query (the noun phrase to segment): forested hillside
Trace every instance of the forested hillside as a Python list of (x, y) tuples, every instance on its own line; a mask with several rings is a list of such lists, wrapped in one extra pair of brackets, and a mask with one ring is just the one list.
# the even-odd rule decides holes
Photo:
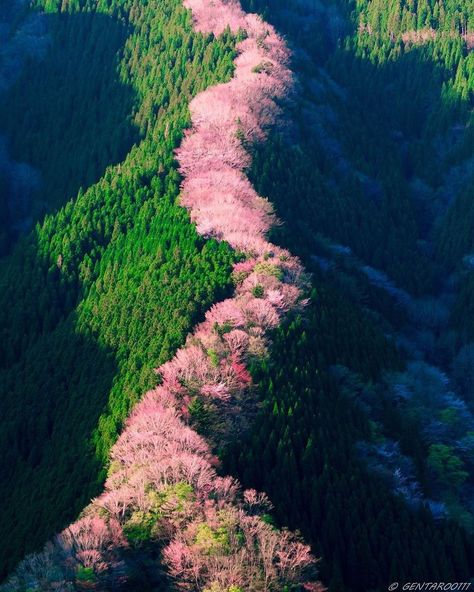
[[(287, 112), (294, 124), (257, 151), (251, 176), (258, 189), (272, 200), (284, 225), (275, 231), (274, 238), (297, 253), (314, 273), (314, 311), (276, 338), (273, 363), (256, 372), (265, 406), (254, 432), (227, 455), (228, 468), (238, 472), (245, 485), (265, 489), (276, 503), (280, 522), (300, 528), (322, 556), (321, 576), (331, 590), (382, 590), (388, 581), (409, 578), (415, 564), (417, 573), (448, 579), (472, 573), (472, 482), (472, 347), (468, 331), (471, 322), (470, 223), (466, 209), (473, 172), (471, 120), (474, 63), (468, 33), (472, 5), (428, 3), (431, 26), (440, 34), (414, 36), (419, 13), (425, 16), (423, 4), (361, 2), (245, 2), (250, 9), (261, 11), (286, 34), (294, 55), (293, 68), (299, 75), (301, 95)], [(392, 533), (386, 524), (398, 524)], [(369, 566), (361, 577), (360, 565)], [(462, 528), (446, 520), (453, 517)]]
[[(2, 345), (0, 354), (2, 411), (0, 488), (8, 511), (1, 520), (0, 542), (2, 573), (78, 514), (100, 485), (107, 452), (132, 404), (155, 380), (152, 368), (169, 358), (204, 310), (226, 293), (233, 256), (227, 247), (199, 238), (183, 210), (175, 204), (180, 184), (173, 153), (189, 120), (188, 102), (199, 90), (232, 74), (233, 40), (225, 36), (214, 43), (192, 32), (190, 17), (178, 0), (146, 6), (139, 2), (46, 2), (36, 8), (44, 8), (50, 43), (46, 56), (27, 63), (3, 99), (1, 124), (15, 158), (31, 162), (42, 174), (37, 204), (47, 195), (49, 213), (0, 263)], [(121, 164), (106, 166), (120, 160), (133, 139), (137, 141)]]
[[(243, 548), (242, 538), (271, 537), (280, 554), (278, 532), (300, 551), (304, 568), (291, 578), (276, 569), (265, 590), (299, 590), (311, 560), (300, 540), (268, 525), (298, 529), (320, 559), (318, 575), (330, 592), (378, 592), (394, 581), (468, 581), (474, 572), (474, 210), (473, 199), (474, 0), (242, 0), (243, 9), (260, 14), (286, 37), (296, 82), (288, 101), (288, 72), (269, 62), (237, 58), (236, 96), (214, 89), (190, 99), (212, 85), (232, 79), (237, 43), (249, 44), (230, 3), (222, 17), (208, 16), (208, 0), (188, 0), (196, 22), (178, 0), (38, 0), (2, 5), (0, 36), (6, 43), (0, 57), (0, 384), (2, 402), (0, 491), (6, 507), (0, 527), (0, 568), (3, 575), (86, 509), (86, 513), (56, 540), (47, 562), (62, 566), (64, 547), (96, 518), (107, 521), (109, 576), (79, 570), (60, 575), (77, 586), (117, 586), (126, 568), (132, 572), (131, 589), (164, 589), (163, 571), (156, 563), (163, 547), (167, 569), (185, 589), (208, 592), (255, 592), (266, 568), (256, 556), (243, 563), (247, 585), (222, 583), (208, 584), (224, 563)], [(135, 451), (153, 422), (173, 428), (151, 440), (150, 450), (172, 449), (153, 474), (166, 488), (151, 486)], [(272, 79), (281, 102), (278, 117), (243, 86), (255, 75)], [(181, 478), (169, 485), (167, 470), (189, 453), (200, 484)], [(243, 487), (265, 491), (275, 506), (271, 517), (267, 498), (241, 497), (223, 474), (239, 478)], [(109, 461), (109, 453), (133, 407), (151, 389), (133, 413)], [(178, 522), (202, 501), (186, 528), (176, 537)], [(275, 218), (258, 195), (269, 198), (281, 223), (269, 230)], [(193, 139), (190, 114), (196, 129), (210, 120), (213, 126)], [(20, 589), (31, 573), (25, 568), (10, 591)], [(259, 125), (262, 118), (273, 126), (266, 143)], [(250, 533), (242, 516), (248, 514), (260, 524)], [(228, 166), (247, 171), (254, 189)], [(230, 151), (218, 133), (231, 127)], [(286, 250), (301, 258), (310, 280)], [(148, 482), (138, 502), (134, 487)], [(107, 473), (106, 492), (86, 506), (100, 491)], [(304, 590), (319, 591), (319, 584), (307, 583)], [(205, 318), (181, 348), (190, 329)], [(272, 328), (271, 344), (261, 336)], [(311, 303), (301, 308), (302, 291)], [(217, 452), (223, 468), (216, 474)]]
[[(6, 94), (17, 79), (26, 61), (32, 58), (40, 59), (47, 49), (49, 41), (43, 16), (37, 13), (33, 14), (29, 12), (24, 2), (2, 0), (0, 7), (0, 103), (4, 100)], [(22, 229), (28, 229), (31, 223), (31, 207), (33, 198), (38, 188), (38, 172), (29, 163), (15, 161), (9, 151), (8, 140), (0, 129), (0, 256), (4, 255), (11, 247), (11, 243)]]
[[(195, 29), (235, 42), (235, 73), (230, 81), (199, 93), (190, 103), (192, 126), (186, 132), (176, 155), (182, 177), (180, 203), (188, 209), (200, 235), (225, 241), (240, 254), (233, 268), (234, 295), (212, 306), (172, 359), (156, 369), (160, 385), (149, 390), (132, 411), (117, 442), (111, 447), (105, 491), (83, 509), (79, 517), (47, 543), (40, 552), (26, 557), (1, 589), (7, 591), (67, 589), (174, 589), (219, 592), (302, 590), (319, 592), (323, 589), (315, 579), (315, 559), (297, 533), (273, 527), (266, 512), (272, 507), (266, 495), (253, 489), (242, 491), (237, 480), (217, 474), (218, 459), (213, 452), (247, 428), (256, 408), (247, 362), (267, 356), (269, 331), (275, 328), (286, 313), (304, 307), (307, 278), (297, 257), (267, 241), (266, 234), (275, 221), (270, 203), (256, 193), (245, 175), (253, 142), (264, 140), (269, 128), (281, 113), (275, 101), (286, 97), (293, 86), (286, 46), (274, 29), (256, 15), (247, 15), (238, 3), (214, 2), (203, 5), (197, 0), (189, 0)], [(111, 412), (95, 433), (98, 456), (115, 438), (121, 411), (133, 402), (121, 391), (109, 394), (108, 405)], [(101, 320), (100, 301), (91, 312), (90, 323)], [(194, 428), (203, 428), (203, 418), (207, 419), (209, 443)], [(219, 268), (225, 281), (225, 254), (231, 252), (224, 246)], [(61, 272), (65, 263), (61, 252), (55, 264)], [(139, 286), (137, 300), (150, 306)], [(153, 259), (147, 272), (153, 277), (155, 263)], [(183, 298), (186, 283), (176, 287)], [(77, 308), (87, 310), (87, 298)], [(168, 284), (167, 276), (159, 276), (162, 284)], [(115, 334), (105, 331), (105, 338), (113, 339)], [(138, 258), (146, 258), (146, 249), (142, 249)], [(125, 360), (135, 359), (128, 349)], [(178, 249), (172, 255), (180, 262)], [(209, 109), (211, 98), (216, 109)], [(199, 269), (201, 277), (208, 271)]]

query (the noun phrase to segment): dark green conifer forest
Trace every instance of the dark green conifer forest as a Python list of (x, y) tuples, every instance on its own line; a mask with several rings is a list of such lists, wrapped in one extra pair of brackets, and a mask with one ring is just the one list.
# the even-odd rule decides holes
[(196, 92), (231, 75), (234, 42), (228, 36), (212, 42), (192, 32), (190, 18), (179, 1), (157, 1), (153, 7), (137, 2), (38, 2), (48, 33), (48, 48), (44, 58), (30, 57), (2, 99), (1, 129), (9, 141), (10, 158), (32, 164), (41, 176), (41, 189), (33, 195), (36, 223), (33, 229), (19, 238), (10, 255), (0, 261), (1, 388), (2, 410), (0, 489), (9, 510), (0, 523), (0, 553), (2, 573), (75, 517), (101, 486), (107, 453), (134, 401), (157, 381), (152, 370), (170, 357), (205, 310), (229, 291), (232, 254), (226, 245), (201, 239), (176, 201), (180, 186), (173, 153), (189, 120), (188, 101)]
[[(268, 141), (254, 148), (249, 177), (257, 190), (273, 204), (281, 224), (272, 230), (270, 240), (299, 256), (311, 276), (310, 304), (274, 331), (270, 353), (251, 368), (260, 407), (250, 429), (219, 450), (224, 472), (239, 478), (244, 486), (266, 491), (274, 505), (273, 522), (300, 531), (320, 559), (319, 577), (330, 592), (380, 592), (394, 581), (470, 581), (474, 567), (474, 0), (243, 0), (243, 9), (261, 14), (287, 39), (296, 80), (295, 94), (281, 104), (282, 124), (271, 130)], [(158, 380), (152, 370), (170, 358), (211, 304), (232, 293), (232, 265), (240, 257), (225, 243), (201, 238), (179, 202), (180, 179), (174, 153), (190, 123), (189, 100), (201, 90), (232, 77), (236, 39), (227, 31), (217, 38), (193, 32), (191, 17), (179, 0), (38, 0), (31, 3), (0, 1), (0, 36), (6, 49), (0, 52), (0, 441), (0, 496), (4, 503), (0, 531), (0, 577), (6, 576), (25, 554), (38, 549), (100, 492), (108, 465), (108, 453), (134, 403)]]
[[(276, 505), (277, 519), (301, 530), (322, 557), (321, 577), (331, 590), (384, 590), (390, 581), (430, 580), (468, 579), (472, 571), (472, 307), (471, 217), (472, 153), (473, 60), (471, 30), (472, 2), (410, 2), (263, 2), (245, 2), (250, 10), (259, 10), (286, 34), (294, 53), (294, 69), (299, 75), (301, 95), (285, 107), (294, 124), (257, 150), (251, 176), (260, 193), (269, 196), (283, 222), (273, 238), (300, 255), (313, 276), (312, 307), (276, 334), (272, 358), (255, 372), (264, 406), (253, 431), (227, 454), (228, 468), (240, 476), (244, 484), (266, 490)], [(426, 27), (437, 31), (426, 40), (414, 34)]]

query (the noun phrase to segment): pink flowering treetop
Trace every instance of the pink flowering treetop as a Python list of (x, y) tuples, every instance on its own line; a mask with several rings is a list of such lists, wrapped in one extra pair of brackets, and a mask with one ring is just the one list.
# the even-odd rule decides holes
[[(242, 492), (235, 478), (218, 476), (214, 447), (246, 428), (256, 409), (247, 363), (253, 358), (267, 356), (270, 332), (278, 326), (284, 314), (303, 305), (307, 279), (299, 260), (283, 249), (269, 243), (265, 235), (277, 221), (269, 202), (257, 194), (244, 173), (251, 163), (248, 145), (265, 139), (268, 128), (277, 122), (281, 112), (277, 101), (288, 95), (292, 86), (288, 49), (274, 29), (257, 16), (244, 13), (237, 0), (185, 0), (197, 30), (218, 35), (228, 28), (234, 33), (245, 29), (247, 37), (237, 45), (234, 79), (198, 94), (190, 104), (192, 123), (176, 153), (183, 179), (181, 201), (201, 235), (226, 241), (243, 256), (232, 272), (236, 287), (234, 296), (212, 306), (175, 356), (156, 370), (161, 384), (147, 393), (135, 407), (111, 453), (111, 462), (104, 492), (85, 509), (80, 518), (47, 544), (41, 553), (27, 557), (2, 590), (10, 592), (31, 588), (37, 590), (73, 590), (83, 574), (96, 589), (119, 589), (126, 580), (126, 555), (122, 552), (130, 546), (139, 547), (145, 541), (158, 541), (162, 550), (162, 560), (177, 589), (191, 592), (274, 591), (303, 589), (309, 592), (324, 592), (320, 584), (313, 582), (315, 561), (308, 548), (296, 534), (270, 526), (261, 516), (272, 508), (266, 495), (252, 490)], [(210, 422), (212, 437), (207, 440), (197, 432), (202, 416)]]

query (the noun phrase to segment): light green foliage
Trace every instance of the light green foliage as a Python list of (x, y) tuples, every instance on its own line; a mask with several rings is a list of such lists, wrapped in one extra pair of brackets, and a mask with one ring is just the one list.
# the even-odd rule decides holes
[[(192, 96), (209, 85), (229, 78), (233, 71), (234, 39), (226, 33), (218, 41), (193, 32), (190, 16), (179, 0), (38, 1), (34, 4), (48, 13), (44, 19), (51, 24), (51, 50), (44, 60), (27, 68), (5, 100), (0, 125), (8, 132), (18, 158), (32, 159), (43, 172), (46, 186), (56, 188), (46, 216), (15, 247), (12, 255), (0, 261), (0, 375), (3, 427), (0, 437), (2, 454), (0, 492), (8, 509), (0, 528), (0, 573), (73, 519), (101, 486), (108, 452), (134, 402), (157, 381), (153, 369), (168, 360), (212, 302), (228, 294), (233, 255), (228, 246), (199, 238), (185, 211), (177, 205), (180, 180), (173, 154), (189, 121), (188, 105)], [(81, 158), (75, 158), (75, 139)], [(68, 83), (61, 87), (62, 72)]]
[(243, 592), (242, 588), (233, 585), (229, 587), (223, 587), (217, 583), (213, 583), (210, 588), (206, 588), (203, 592)]
[(97, 579), (92, 568), (89, 568), (80, 566), (77, 570), (76, 577), (78, 582), (83, 583), (88, 583), (92, 584), (96, 582)]
[(439, 31), (459, 33), (464, 30), (472, 30), (474, 26), (473, 5), (472, 0), (417, 0), (416, 3), (410, 0), (356, 0), (356, 4), (358, 15), (363, 18), (363, 22), (369, 25), (374, 32), (386, 35), (390, 33), (395, 36), (406, 31), (434, 28)]
[(193, 502), (194, 498), (194, 492), (192, 487), (187, 483), (182, 482), (169, 486), (158, 492), (152, 489), (147, 492), (147, 502), (150, 508), (146, 511), (135, 510), (131, 515), (124, 523), (123, 527), (125, 535), (129, 542), (134, 546), (138, 546), (146, 542), (155, 540), (160, 537), (160, 529), (163, 519), (172, 514), (174, 520), (181, 515), (186, 516), (189, 504)]
[(224, 525), (214, 528), (210, 527), (208, 523), (203, 523), (198, 526), (195, 538), (195, 545), (204, 553), (209, 555), (218, 554), (227, 554), (230, 550), (230, 543), (228, 527)]
[(219, 357), (216, 351), (211, 349), (207, 351), (211, 364), (214, 367), (218, 367), (219, 363)]
[(464, 463), (455, 453), (454, 449), (449, 446), (441, 444), (434, 444), (429, 447), (428, 465), (435, 474), (436, 478), (446, 487), (451, 490), (455, 490), (460, 487), (470, 474), (464, 470)]

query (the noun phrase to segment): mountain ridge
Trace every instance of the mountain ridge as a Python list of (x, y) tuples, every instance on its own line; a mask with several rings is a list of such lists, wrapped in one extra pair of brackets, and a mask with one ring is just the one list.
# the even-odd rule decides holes
[[(183, 421), (198, 404), (205, 406), (207, 415), (217, 415), (219, 423), (232, 425), (243, 407), (251, 379), (243, 363), (247, 357), (264, 355), (266, 347), (265, 333), (278, 324), (280, 315), (303, 304), (301, 292), (306, 284), (301, 266), (289, 253), (266, 242), (264, 237), (273, 220), (268, 204), (255, 193), (243, 174), (249, 158), (241, 143), (265, 139), (265, 128), (273, 123), (278, 109), (273, 99), (285, 96), (292, 79), (285, 65), (288, 58), (283, 42), (270, 27), (254, 15), (243, 14), (238, 3), (198, 2), (189, 2), (198, 30), (220, 34), (228, 27), (235, 34), (244, 29), (247, 37), (237, 45), (234, 77), (229, 83), (204, 91), (191, 102), (192, 126), (177, 152), (182, 175), (181, 200), (190, 209), (199, 233), (223, 239), (246, 257), (234, 266), (236, 296), (213, 306), (183, 349), (157, 371), (162, 378), (162, 385), (147, 394), (135, 408), (119, 440), (112, 449), (112, 469), (106, 482), (106, 492), (94, 501), (79, 520), (57, 536), (41, 554), (25, 559), (3, 589), (18, 590), (32, 582), (35, 587), (74, 585), (78, 579), (102, 586), (110, 578), (118, 586), (123, 572), (119, 549), (128, 547), (124, 537), (146, 537), (146, 527), (165, 546), (162, 557), (181, 589), (233, 590), (256, 589), (275, 590), (300, 584), (307, 590), (323, 590), (319, 584), (301, 581), (312, 562), (309, 550), (285, 529), (280, 533), (258, 516), (258, 508), (268, 507), (266, 497), (248, 489), (239, 500), (238, 483), (213, 472), (209, 447)], [(47, 571), (57, 571), (55, 583), (41, 581)], [(218, 446), (222, 437), (216, 423), (212, 432)], [(186, 488), (185, 498), (177, 498), (177, 487)], [(209, 111), (209, 94), (213, 94), (213, 110)], [(157, 507), (156, 496), (166, 496)], [(157, 523), (145, 526), (156, 515)], [(205, 558), (211, 549), (212, 560)], [(225, 544), (216, 537), (225, 536)]]

